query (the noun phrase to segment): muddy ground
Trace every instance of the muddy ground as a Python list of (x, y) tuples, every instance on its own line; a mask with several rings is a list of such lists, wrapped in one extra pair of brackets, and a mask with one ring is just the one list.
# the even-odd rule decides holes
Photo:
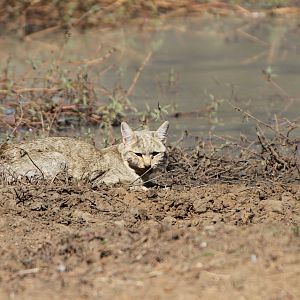
[[(98, 188), (81, 183), (63, 182), (8, 185), (2, 183), (0, 198), (0, 239), (1, 245), (0, 268), (0, 299), (245, 299), (300, 299), (300, 187), (295, 177), (279, 174), (273, 181), (274, 170), (263, 178), (253, 165), (251, 170), (248, 159), (242, 166), (237, 162), (229, 168), (221, 158), (216, 164), (211, 158), (208, 163), (203, 157), (181, 155), (181, 166), (175, 158), (171, 159), (168, 176), (161, 178), (160, 184), (145, 191), (133, 191), (124, 187)], [(245, 177), (244, 170), (250, 175)]]

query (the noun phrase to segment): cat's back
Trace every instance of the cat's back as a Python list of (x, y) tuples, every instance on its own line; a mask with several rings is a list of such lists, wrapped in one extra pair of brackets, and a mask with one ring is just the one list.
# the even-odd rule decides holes
[(15, 144), (2, 144), (0, 148), (0, 158), (5, 159), (10, 159), (17, 158), (23, 155), (22, 153), (26, 152), (31, 153), (40, 153), (41, 156), (43, 153), (47, 153), (56, 152), (61, 154), (65, 156), (70, 156), (70, 154), (78, 154), (86, 156), (93, 156), (99, 151), (93, 145), (79, 139), (70, 137), (48, 137), (46, 138), (42, 138), (26, 142)]
[(82, 150), (87, 149), (94, 149), (96, 148), (92, 145), (84, 141), (77, 138), (69, 137), (49, 137), (45, 138), (42, 138), (35, 140), (18, 144), (18, 146), (23, 148), (30, 149), (36, 149), (38, 148), (42, 150), (45, 149), (54, 149), (64, 151), (68, 151), (73, 150), (78, 148)]

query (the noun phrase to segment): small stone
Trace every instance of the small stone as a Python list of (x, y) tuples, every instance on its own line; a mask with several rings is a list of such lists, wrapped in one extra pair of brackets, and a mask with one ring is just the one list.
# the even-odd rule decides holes
[(30, 207), (31, 210), (34, 211), (44, 211), (48, 209), (48, 205), (44, 203), (40, 202), (35, 202), (37, 203), (33, 203)]
[(119, 220), (114, 222), (117, 226), (121, 227), (125, 227), (126, 223), (124, 220)]
[(202, 243), (201, 241), (200, 247), (202, 248), (206, 248), (207, 246), (207, 242), (203, 241)]
[(90, 213), (82, 211), (78, 209), (76, 210), (72, 213), (72, 217), (73, 217), (79, 220), (81, 219), (82, 220), (85, 222), (94, 222), (94, 218)]
[(176, 218), (170, 216), (166, 216), (163, 220), (163, 222), (165, 225), (169, 225), (170, 226), (176, 224), (177, 221)]
[(207, 211), (207, 202), (203, 199), (198, 199), (194, 201), (193, 206), (195, 212), (198, 213), (203, 213)]
[(57, 270), (62, 273), (63, 272), (67, 271), (66, 270), (66, 266), (62, 263), (61, 263), (57, 266)]
[(192, 219), (190, 225), (191, 223), (191, 227), (196, 226), (198, 226), (201, 222), (201, 220), (196, 218), (194, 218)]
[(132, 209), (129, 209), (129, 212), (132, 216), (133, 217), (137, 220), (144, 220), (144, 221), (149, 219), (148, 214), (147, 216), (147, 211), (143, 209), (134, 208), (130, 208)]
[(250, 257), (250, 259), (252, 263), (256, 263), (257, 262), (257, 258), (256, 254), (252, 254)]
[(275, 213), (283, 214), (283, 203), (281, 201), (275, 200), (266, 200), (260, 203), (260, 208), (265, 210), (268, 211), (277, 212)]
[(260, 200), (265, 200), (267, 197), (267, 193), (265, 191), (261, 190), (258, 191), (258, 196)]

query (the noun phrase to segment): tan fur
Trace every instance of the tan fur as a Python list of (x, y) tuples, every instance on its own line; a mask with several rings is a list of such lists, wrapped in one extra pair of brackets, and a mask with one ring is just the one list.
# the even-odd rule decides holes
[[(167, 158), (167, 151), (165, 145), (166, 137), (168, 129), (168, 122), (166, 122), (156, 131), (132, 131), (128, 124), (123, 122), (121, 126), (123, 142), (118, 145), (103, 149), (97, 149), (92, 145), (78, 139), (65, 137), (51, 137), (20, 144), (3, 144), (0, 149), (0, 171), (5, 179), (10, 182), (26, 177), (30, 179), (52, 179), (62, 173), (79, 180), (81, 179), (89, 181), (96, 185), (104, 183), (109, 185), (119, 183), (141, 185), (148, 179), (148, 175), (156, 169), (166, 166)], [(145, 175), (142, 174), (148, 171)]]

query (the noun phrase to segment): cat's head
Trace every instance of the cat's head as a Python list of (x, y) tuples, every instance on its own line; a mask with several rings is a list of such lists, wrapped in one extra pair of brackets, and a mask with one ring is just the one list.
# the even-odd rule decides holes
[(128, 163), (130, 167), (134, 169), (137, 173), (141, 173), (151, 168), (154, 169), (165, 165), (167, 161), (167, 150), (165, 145), (169, 126), (169, 122), (165, 121), (156, 131), (143, 130), (141, 131), (133, 131), (130, 127), (126, 122), (122, 122), (121, 126), (121, 130), (123, 141), (123, 149), (122, 153), (123, 157)]

